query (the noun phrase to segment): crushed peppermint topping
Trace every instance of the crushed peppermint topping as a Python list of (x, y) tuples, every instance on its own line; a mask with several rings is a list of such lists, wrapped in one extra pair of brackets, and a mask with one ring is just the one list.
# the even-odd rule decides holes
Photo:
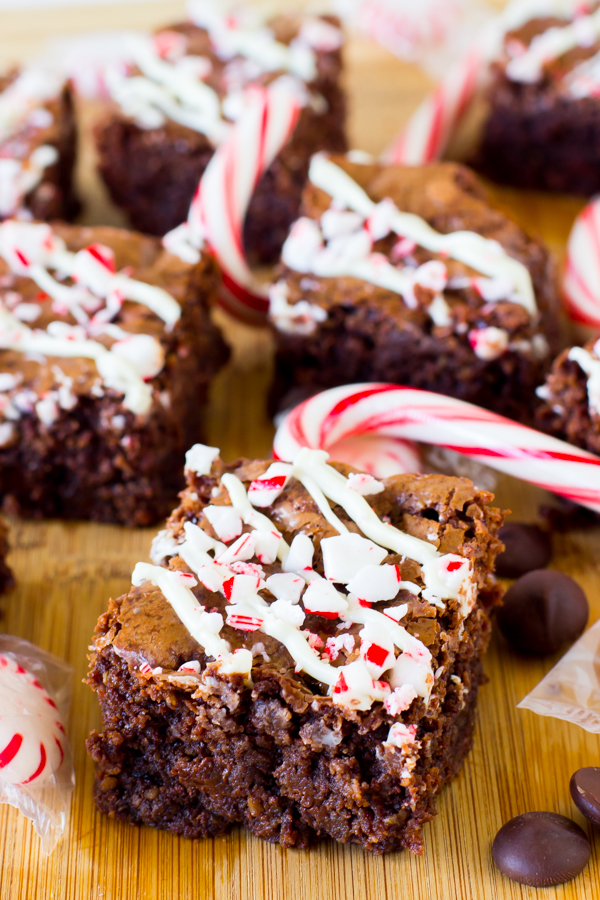
[[(433, 294), (425, 309), (436, 326), (449, 328), (453, 324), (450, 306), (443, 295), (446, 288), (457, 289), (456, 278), (449, 280), (448, 268), (440, 258), (418, 265), (411, 254), (417, 246), (460, 262), (480, 273), (480, 277), (466, 278), (463, 287), (474, 287), (489, 304), (504, 300), (520, 305), (533, 317), (537, 309), (530, 273), (522, 263), (507, 254), (499, 243), (474, 232), (457, 231), (446, 234), (438, 233), (418, 215), (401, 212), (389, 198), (375, 203), (350, 175), (322, 154), (317, 154), (311, 161), (309, 178), (313, 184), (332, 197), (331, 207), (317, 220), (302, 216), (293, 225), (282, 249), (282, 262), (292, 270), (325, 278), (352, 277), (366, 281), (400, 295), (408, 309), (417, 309), (420, 303), (415, 289), (423, 289)], [(270, 291), (270, 316), (279, 331), (309, 335), (328, 317), (326, 311), (302, 299), (290, 305), (287, 284), (280, 280)], [(488, 334), (475, 342), (475, 332), (472, 342), (475, 352), (483, 358), (494, 359), (506, 350), (508, 342), (501, 348), (500, 329), (486, 329)], [(373, 243), (393, 233), (399, 236), (390, 258), (373, 250)]]
[[(48, 225), (11, 220), (0, 223), (0, 255), (16, 275), (29, 278), (41, 288), (37, 303), (11, 304), (7, 294), (0, 304), (0, 348), (14, 350), (43, 361), (45, 357), (76, 357), (93, 359), (104, 386), (123, 394), (123, 406), (135, 414), (146, 415), (153, 401), (153, 389), (148, 383), (164, 368), (165, 354), (159, 339), (147, 334), (133, 334), (125, 331), (113, 321), (126, 299), (144, 305), (163, 320), (167, 329), (171, 329), (181, 314), (181, 308), (172, 296), (159, 287), (133, 279), (123, 272), (116, 272), (114, 254), (111, 248), (95, 243), (73, 253), (68, 251), (64, 242)], [(34, 400), (32, 406), (43, 423), (49, 425), (57, 418), (60, 409), (72, 409), (78, 399), (72, 389), (73, 383), (58, 367), (53, 366), (60, 388)], [(40, 302), (52, 300), (52, 311), (59, 315), (71, 314), (79, 324), (74, 326), (58, 320), (49, 323), (47, 329), (33, 329), (25, 322), (35, 322), (41, 310)], [(96, 339), (105, 335), (114, 341), (110, 347)], [(63, 283), (67, 277), (72, 279), (72, 285)]]
[[(270, 486), (274, 478), (296, 479), (302, 483), (329, 522), (339, 522), (338, 535), (320, 540), (325, 578), (313, 568), (315, 548), (310, 536), (299, 531), (289, 546), (268, 517), (254, 508), (248, 488), (232, 473), (223, 474), (217, 495), (228, 494), (231, 506), (206, 506), (203, 511), (220, 539), (228, 539), (227, 546), (190, 521), (184, 523), (184, 541), (171, 546), (162, 532), (155, 541), (156, 557), (166, 558), (174, 550), (190, 569), (189, 574), (139, 562), (132, 577), (135, 585), (148, 581), (158, 586), (192, 636), (214, 660), (220, 672), (250, 676), (254, 652), (233, 651), (221, 634), (224, 622), (221, 613), (208, 611), (198, 601), (192, 589), (199, 581), (208, 591), (221, 593), (226, 601), (226, 624), (242, 633), (261, 631), (287, 647), (296, 668), (325, 685), (334, 704), (348, 709), (367, 710), (376, 702), (381, 702), (390, 716), (397, 717), (419, 697), (427, 703), (435, 681), (431, 653), (423, 643), (399, 624), (409, 609), (406, 603), (377, 610), (375, 604), (393, 601), (401, 591), (409, 591), (442, 608), (448, 599), (457, 600), (462, 616), (469, 615), (477, 596), (470, 562), (456, 553), (441, 555), (430, 543), (406, 534), (379, 518), (350, 480), (329, 464), (325, 452), (303, 449), (291, 465), (274, 464), (250, 484), (258, 499), (265, 490), (272, 493), (271, 505), (284, 488)], [(419, 562), (425, 587), (402, 580), (401, 566), (384, 562), (390, 552)], [(341, 633), (325, 640), (304, 625), (308, 614), (336, 622)], [(271, 541), (270, 560), (280, 562), (281, 571), (265, 576), (258, 549), (264, 537)], [(387, 745), (404, 748), (415, 739), (415, 732), (399, 730), (389, 734)], [(215, 448), (194, 447), (204, 472), (216, 457)], [(351, 531), (332, 513), (330, 502), (342, 509), (363, 534)], [(343, 630), (353, 625), (361, 626), (357, 637)], [(343, 650), (349, 662), (333, 667)], [(235, 536), (234, 532), (243, 527), (251, 529)]]

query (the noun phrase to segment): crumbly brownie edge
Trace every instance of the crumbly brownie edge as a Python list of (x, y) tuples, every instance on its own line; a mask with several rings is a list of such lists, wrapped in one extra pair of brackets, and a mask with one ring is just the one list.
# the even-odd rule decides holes
[[(489, 619), (471, 620), (451, 674), (460, 677), (460, 684), (450, 683), (442, 716), (422, 723), (422, 753), (407, 790), (405, 760), (396, 748), (380, 749), (389, 725), (349, 722), (327, 703), (314, 712), (289, 686), (277, 682), (271, 673), (261, 680), (260, 669), (255, 672), (252, 692), (219, 677), (204, 697), (157, 685), (133, 673), (111, 646), (101, 647), (117, 624), (109, 611), (99, 636), (88, 682), (98, 693), (106, 730), (92, 733), (86, 746), (96, 764), (94, 795), (99, 809), (116, 819), (163, 828), (193, 838), (219, 835), (233, 824), (241, 823), (260, 838), (289, 847), (306, 847), (319, 837), (329, 836), (343, 843), (355, 843), (377, 854), (406, 849), (418, 854), (423, 851), (422, 826), (435, 815), (434, 796), (459, 771), (472, 742), (478, 686), (482, 679), (481, 658), (489, 639)], [(334, 748), (325, 746), (323, 741), (344, 735)]]

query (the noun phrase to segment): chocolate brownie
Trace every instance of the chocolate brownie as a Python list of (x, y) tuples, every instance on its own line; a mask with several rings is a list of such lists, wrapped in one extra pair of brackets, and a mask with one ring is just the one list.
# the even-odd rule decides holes
[(476, 701), (490, 629), (490, 610), (500, 598), (492, 571), (501, 544), (496, 536), (503, 514), (489, 505), (493, 495), (477, 490), (468, 479), (433, 475), (397, 475), (379, 482), (342, 464), (328, 464), (320, 451), (302, 451), (293, 465), (243, 460), (224, 465), (215, 449), (197, 445), (188, 453), (187, 486), (180, 504), (153, 543), (153, 564), (137, 564), (130, 593), (112, 601), (97, 625), (88, 680), (101, 704), (104, 731), (91, 734), (87, 747), (96, 764), (95, 797), (99, 810), (130, 823), (153, 825), (192, 838), (215, 836), (239, 822), (263, 839), (301, 848), (326, 835), (379, 854), (404, 848), (422, 853), (422, 826), (435, 815), (435, 795), (459, 770), (472, 742)]
[(592, 195), (600, 190), (600, 167), (597, 160), (600, 143), (600, 16), (597, 3), (573, 4), (571, 12), (562, 4), (562, 11), (557, 12), (555, 4), (547, 3), (547, 15), (542, 15), (543, 3), (538, 9), (538, 15), (524, 22), (520, 20), (505, 34), (500, 54), (491, 66), (486, 101), (488, 106), (475, 167), (494, 180), (520, 187)]
[(345, 98), (340, 84), (342, 35), (335, 17), (278, 16), (269, 22), (269, 28), (251, 29), (238, 22), (212, 13), (205, 21), (179, 23), (159, 32), (144, 48), (133, 51), (138, 64), (126, 75), (112, 70), (106, 79), (113, 101), (110, 112), (97, 131), (101, 173), (115, 202), (127, 212), (135, 229), (160, 236), (185, 221), (197, 185), (216, 148), (241, 110), (242, 90), (251, 83), (267, 84), (279, 76), (295, 80), (304, 106), (292, 136), (258, 183), (248, 211), (244, 238), (248, 257), (252, 262), (275, 263), (289, 227), (297, 214), (310, 156), (319, 149), (345, 151)]
[(552, 262), (546, 249), (490, 204), (481, 183), (469, 169), (451, 162), (422, 167), (403, 167), (356, 161), (356, 155), (327, 157), (321, 154), (312, 161), (301, 214), (284, 245), (279, 279), (271, 290), (270, 318), (274, 325), (277, 348), (274, 403), (293, 389), (297, 395), (340, 384), (371, 381), (391, 382), (436, 391), (470, 401), (524, 422), (530, 419), (535, 399), (534, 389), (542, 382), (557, 343), (557, 293)]
[(537, 394), (543, 401), (537, 412), (537, 424), (539, 428), (593, 453), (600, 454), (600, 342), (589, 341), (585, 347), (573, 347), (565, 349), (556, 359), (544, 385), (538, 388)]
[(0, 77), (0, 219), (18, 215), (23, 218), (50, 219), (72, 219), (80, 207), (73, 184), (77, 137), (71, 88), (62, 76), (41, 67), (33, 66)]
[(113, 228), (39, 224), (7, 220), (0, 225), (0, 495), (8, 509), (23, 516), (89, 519), (140, 526), (154, 523), (168, 513), (183, 482), (179, 475), (186, 447), (202, 433), (202, 415), (210, 381), (228, 356), (219, 332), (209, 318), (209, 305), (219, 291), (219, 277), (213, 260), (203, 253), (197, 265), (187, 264), (163, 250), (159, 240)]

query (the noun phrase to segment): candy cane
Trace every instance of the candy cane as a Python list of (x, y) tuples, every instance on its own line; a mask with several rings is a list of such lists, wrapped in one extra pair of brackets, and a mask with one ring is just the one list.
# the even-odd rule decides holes
[[(358, 384), (331, 389), (316, 395), (293, 409), (282, 422), (275, 436), (274, 451), (276, 458), (291, 461), (301, 447), (320, 448), (328, 451), (340, 442), (359, 435), (377, 436), (387, 439), (407, 439), (445, 447), (464, 454), (486, 465), (554, 492), (600, 513), (600, 458), (535, 430), (468, 403), (430, 392), (384, 384)], [(371, 471), (378, 475), (379, 455), (373, 454)]]
[(563, 292), (568, 312), (573, 320), (596, 328), (600, 327), (600, 199), (595, 199), (586, 206), (576, 219), (568, 240), (566, 262), (563, 284)]
[(20, 786), (46, 783), (58, 771), (64, 758), (66, 738), (57, 708), (51, 697), (37, 679), (10, 656), (0, 653), (0, 782)]
[(383, 156), (383, 161), (387, 163), (410, 165), (421, 165), (440, 159), (469, 110), (477, 93), (485, 60), (485, 56), (479, 47), (472, 49), (464, 58), (450, 67), (447, 74), (438, 85), (416, 110), (401, 133), (392, 143)]
[[(207, 166), (191, 204), (185, 228), (188, 240), (201, 243), (204, 238), (221, 268), (225, 290), (221, 299), (222, 305), (236, 317), (254, 323), (264, 321), (268, 307), (267, 289), (258, 282), (248, 265), (243, 248), (243, 225), (253, 193), (263, 173), (267, 170), (294, 130), (303, 102), (296, 81), (282, 76), (267, 87), (252, 85), (246, 89), (244, 109), (224, 142), (220, 144)], [(174, 236), (182, 233), (180, 227), (165, 237), (165, 245), (169, 250), (175, 247)]]

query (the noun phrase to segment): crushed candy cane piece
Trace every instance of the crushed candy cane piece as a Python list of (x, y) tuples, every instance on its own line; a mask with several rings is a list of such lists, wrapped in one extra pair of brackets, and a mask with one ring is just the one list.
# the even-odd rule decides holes
[(339, 676), (332, 693), (333, 704), (346, 706), (359, 710), (368, 710), (375, 700), (383, 700), (390, 692), (390, 687), (384, 682), (373, 680), (363, 659), (361, 658), (341, 668)]
[(314, 553), (314, 546), (310, 538), (302, 532), (295, 535), (290, 546), (289, 553), (283, 564), (283, 570), (287, 573), (300, 573), (308, 571), (312, 571), (312, 565)]
[(251, 575), (237, 574), (223, 581), (222, 588), (225, 598), (232, 604), (236, 604), (256, 594), (258, 590), (262, 589), (266, 585), (261, 579)]
[(201, 667), (199, 662), (195, 660), (191, 660), (180, 665), (178, 669), (179, 672), (200, 674)]
[(186, 459), (185, 468), (199, 475), (209, 475), (212, 468), (212, 464), (219, 454), (220, 449), (201, 444), (194, 444), (186, 453)]
[(358, 473), (351, 473), (348, 477), (348, 487), (363, 496), (368, 496), (381, 493), (385, 488), (383, 483), (377, 480), (372, 476), (368, 474)]
[(353, 533), (349, 533), (324, 539), (321, 542), (324, 569), (326, 578), (330, 581), (347, 584), (361, 569), (370, 564), (379, 565), (388, 554), (388, 551), (369, 540)]
[(412, 684), (407, 684), (395, 689), (392, 692), (384, 701), (384, 705), (386, 710), (390, 715), (395, 716), (408, 709), (413, 701), (419, 695)]
[(396, 565), (376, 565), (368, 564), (359, 570), (355, 576), (347, 583), (347, 590), (358, 597), (359, 601), (364, 600), (370, 604), (385, 601), (393, 600), (400, 590), (401, 578), (400, 566)]
[(248, 498), (254, 507), (262, 508), (270, 506), (282, 492), (292, 474), (293, 468), (290, 464), (277, 462), (270, 465), (266, 472), (250, 484), (248, 490)]
[(398, 748), (406, 753), (410, 747), (414, 746), (419, 747), (420, 743), (416, 738), (416, 725), (406, 725), (402, 723), (394, 723), (391, 727), (385, 742), (383, 742), (383, 746), (389, 746)]
[(219, 506), (209, 505), (204, 508), (203, 512), (220, 540), (225, 543), (229, 543), (233, 540), (241, 535), (243, 529), (243, 525), (241, 517), (238, 512), (231, 506)]
[(257, 531), (255, 533), (255, 554), (260, 563), (267, 565), (272, 564), (276, 560), (281, 539), (281, 534), (275, 530), (271, 531)]
[(326, 640), (324, 653), (331, 661), (335, 661), (338, 657), (341, 650), (345, 650), (348, 655), (354, 652), (355, 646), (355, 636), (351, 634), (344, 634), (330, 637)]
[(254, 532), (243, 534), (221, 554), (217, 558), (217, 562), (223, 565), (230, 564), (237, 561), (243, 561), (251, 559), (254, 555), (256, 541)]
[(348, 608), (348, 603), (343, 594), (336, 590), (332, 583), (322, 579), (317, 579), (309, 584), (304, 593), (303, 598), (303, 603), (305, 612), (321, 616), (328, 619), (335, 619)]
[(276, 573), (266, 578), (266, 587), (278, 600), (281, 599), (293, 603), (298, 603), (305, 585), (304, 579), (292, 573)]
[(359, 634), (361, 642), (360, 653), (372, 677), (377, 678), (394, 664), (395, 658), (393, 640), (381, 626), (368, 622), (363, 628)]

